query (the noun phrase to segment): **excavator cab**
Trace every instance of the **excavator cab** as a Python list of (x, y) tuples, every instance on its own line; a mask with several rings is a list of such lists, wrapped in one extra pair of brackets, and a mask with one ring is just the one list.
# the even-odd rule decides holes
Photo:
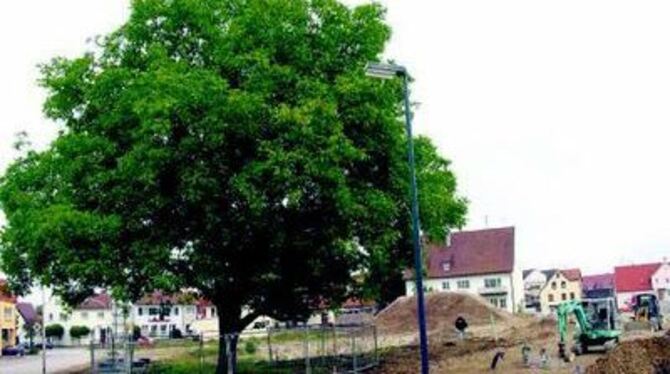
[(592, 347), (599, 346), (608, 349), (616, 345), (619, 339), (621, 332), (618, 328), (616, 314), (616, 305), (613, 298), (603, 298), (601, 299), (587, 299), (580, 301), (569, 301), (559, 304), (557, 312), (559, 335), (559, 356), (569, 362), (572, 358), (566, 349), (567, 345), (568, 326), (570, 316), (574, 316), (577, 325), (571, 350), (576, 356), (585, 353)]

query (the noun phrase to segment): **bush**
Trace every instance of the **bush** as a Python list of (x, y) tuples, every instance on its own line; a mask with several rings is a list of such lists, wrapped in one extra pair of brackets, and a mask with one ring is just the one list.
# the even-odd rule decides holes
[(76, 326), (76, 325), (71, 327), (69, 332), (71, 337), (74, 339), (80, 340), (81, 338), (90, 334), (90, 329), (86, 326)]
[(139, 326), (135, 325), (133, 325), (133, 340), (136, 341), (141, 337), (141, 329)]
[(256, 353), (257, 349), (257, 345), (255, 341), (251, 340), (247, 340), (244, 345), (244, 350), (246, 354), (252, 355)]
[(170, 337), (173, 339), (180, 339), (184, 336), (183, 335), (180, 329), (176, 328), (173, 328), (170, 333)]
[(63, 326), (59, 324), (50, 324), (52, 325), (47, 325), (45, 328), (45, 334), (47, 338), (56, 338), (60, 340), (63, 336), (65, 331)]

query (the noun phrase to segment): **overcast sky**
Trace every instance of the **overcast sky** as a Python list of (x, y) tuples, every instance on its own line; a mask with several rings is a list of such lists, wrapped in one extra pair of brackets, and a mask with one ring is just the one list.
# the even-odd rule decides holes
[[(514, 225), (517, 229), (517, 258), (524, 267), (580, 267), (586, 272), (608, 271), (617, 264), (660, 260), (670, 253), (670, 180), (668, 162), (670, 158), (670, 48), (670, 1), (475, 1), (387, 0), (388, 20), (395, 33), (386, 55), (406, 65), (416, 79), (412, 98), (420, 103), (415, 119), (416, 131), (430, 136), (453, 163), (462, 193), (471, 201), (468, 229)], [(3, 51), (0, 61), (0, 169), (4, 169), (15, 155), (11, 149), (15, 132), (27, 129), (35, 146), (43, 147), (54, 137), (56, 127), (40, 115), (44, 93), (36, 86), (37, 64), (57, 55), (75, 56), (91, 48), (86, 39), (115, 29), (128, 15), (128, 0), (24, 0), (0, 2), (0, 45)], [(364, 1), (349, 0), (350, 5)]]

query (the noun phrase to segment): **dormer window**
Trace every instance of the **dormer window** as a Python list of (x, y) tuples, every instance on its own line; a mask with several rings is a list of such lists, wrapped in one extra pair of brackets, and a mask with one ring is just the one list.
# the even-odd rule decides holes
[(446, 261), (442, 263), (442, 268), (444, 272), (449, 272), (451, 267), (451, 265), (449, 261)]

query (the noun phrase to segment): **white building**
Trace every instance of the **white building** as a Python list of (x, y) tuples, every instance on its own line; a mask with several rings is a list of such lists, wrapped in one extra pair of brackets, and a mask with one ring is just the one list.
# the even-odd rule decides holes
[[(424, 282), (426, 292), (447, 292), (451, 291), (468, 292), (482, 296), (495, 306), (514, 313), (524, 306), (524, 291), (521, 270), (516, 263), (514, 242), (515, 232), (513, 227), (458, 232), (451, 234), (446, 246), (431, 246), (427, 248), (427, 261), (426, 266), (427, 276)], [(414, 280), (410, 271), (406, 280), (406, 294), (411, 295), (415, 294)]]
[[(95, 343), (109, 343), (114, 324), (113, 311), (113, 302), (111, 296), (104, 292), (87, 298), (83, 303), (74, 308), (69, 308), (64, 305), (58, 296), (50, 296), (44, 308), (44, 314), (46, 321), (46, 326), (57, 324), (63, 326), (64, 330), (63, 338), (59, 340), (51, 339), (54, 344), (67, 346), (81, 344), (88, 344), (92, 338)], [(73, 339), (70, 335), (70, 329), (74, 326), (87, 326), (91, 332), (89, 335), (80, 339)]]
[(193, 332), (193, 324), (197, 318), (197, 300), (193, 295), (184, 293), (172, 295), (166, 295), (159, 291), (156, 291), (133, 304), (131, 308), (131, 320), (134, 325), (139, 326), (143, 336), (163, 338), (169, 338), (174, 330), (178, 330), (183, 335), (189, 334)]
[(665, 260), (652, 275), (651, 278), (652, 287), (655, 292), (661, 300), (670, 300), (670, 264)]
[(547, 282), (547, 272), (537, 269), (523, 270), (524, 297), (525, 301), (525, 308), (528, 313), (537, 313), (541, 311), (540, 293)]

